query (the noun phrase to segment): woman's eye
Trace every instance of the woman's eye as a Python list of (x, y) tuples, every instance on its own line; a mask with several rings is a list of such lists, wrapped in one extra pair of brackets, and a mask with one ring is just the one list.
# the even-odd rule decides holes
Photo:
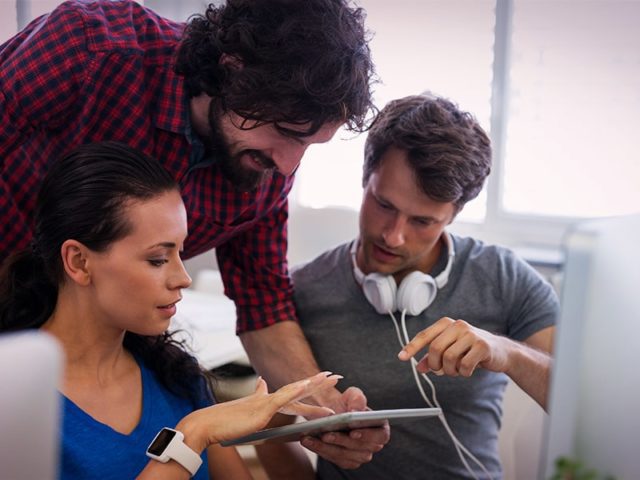
[(165, 259), (149, 259), (148, 262), (153, 266), (158, 267), (163, 265), (167, 263), (167, 260)]

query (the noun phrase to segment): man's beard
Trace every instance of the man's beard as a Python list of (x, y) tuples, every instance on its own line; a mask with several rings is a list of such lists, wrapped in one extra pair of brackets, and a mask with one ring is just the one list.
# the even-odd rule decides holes
[[(256, 189), (263, 183), (270, 179), (276, 167), (272, 160), (264, 155), (261, 151), (251, 149), (243, 150), (234, 155), (231, 154), (229, 143), (225, 137), (220, 126), (219, 115), (220, 109), (215, 108), (215, 101), (210, 101), (208, 116), (210, 131), (210, 135), (205, 141), (208, 153), (214, 157), (218, 163), (225, 178), (237, 189), (241, 191), (252, 191)], [(266, 167), (262, 170), (256, 170), (242, 166), (241, 159), (245, 155), (251, 156)]]

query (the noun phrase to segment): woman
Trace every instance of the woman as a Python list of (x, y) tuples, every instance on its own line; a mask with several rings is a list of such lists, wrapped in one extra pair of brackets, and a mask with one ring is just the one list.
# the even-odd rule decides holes
[[(158, 163), (120, 143), (106, 142), (79, 147), (54, 164), (42, 184), (36, 208), (32, 247), (6, 259), (0, 280), (0, 331), (40, 328), (55, 336), (62, 344), (66, 357), (62, 389), (64, 409), (61, 478), (189, 478), (193, 472), (196, 478), (252, 478), (235, 450), (221, 447), (217, 443), (263, 428), (276, 412), (301, 413), (299, 400), (323, 388), (334, 387), (340, 376), (323, 374), (287, 386), (269, 395), (264, 380), (259, 380), (255, 393), (239, 400), (212, 406), (212, 395), (207, 377), (194, 358), (187, 354), (166, 330), (180, 300), (180, 291), (192, 283), (179, 256), (187, 231), (186, 211), (176, 183)], [(175, 435), (182, 453), (167, 461), (162, 440)], [(327, 415), (327, 409), (305, 406), (304, 414)], [(145, 457), (145, 450), (159, 431), (163, 431), (150, 450), (158, 461)]]

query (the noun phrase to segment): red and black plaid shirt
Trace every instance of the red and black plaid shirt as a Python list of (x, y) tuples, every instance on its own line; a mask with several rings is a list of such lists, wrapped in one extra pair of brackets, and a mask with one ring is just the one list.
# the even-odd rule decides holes
[(31, 239), (32, 217), (38, 187), (50, 163), (74, 146), (95, 141), (108, 140), (122, 141), (159, 159), (180, 183), (189, 218), (189, 234), (185, 246), (185, 256), (190, 257), (215, 247), (226, 294), (236, 302), (239, 332), (261, 328), (280, 321), (295, 319), (291, 285), (286, 260), (287, 238), (287, 195), (294, 179), (277, 174), (256, 192), (242, 193), (235, 190), (223, 177), (214, 161), (197, 157), (202, 149), (192, 145), (188, 105), (183, 78), (173, 71), (173, 55), (185, 25), (168, 20), (133, 2), (73, 2), (64, 3), (50, 14), (37, 19), (0, 47), (0, 261), (12, 251), (26, 247)]

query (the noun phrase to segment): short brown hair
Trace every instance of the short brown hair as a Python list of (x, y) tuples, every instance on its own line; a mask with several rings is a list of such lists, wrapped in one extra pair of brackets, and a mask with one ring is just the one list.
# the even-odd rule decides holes
[(363, 187), (367, 184), (370, 175), (379, 167), (382, 155), (392, 146), (407, 152), (408, 160), (415, 173), (416, 181), (424, 193), (435, 201), (454, 202), (457, 214), (466, 203), (478, 195), (491, 168), (491, 146), (489, 137), (470, 113), (459, 110), (457, 106), (449, 100), (427, 94), (406, 97), (389, 102), (376, 117), (369, 131), (365, 146), (365, 157), (363, 171)]

